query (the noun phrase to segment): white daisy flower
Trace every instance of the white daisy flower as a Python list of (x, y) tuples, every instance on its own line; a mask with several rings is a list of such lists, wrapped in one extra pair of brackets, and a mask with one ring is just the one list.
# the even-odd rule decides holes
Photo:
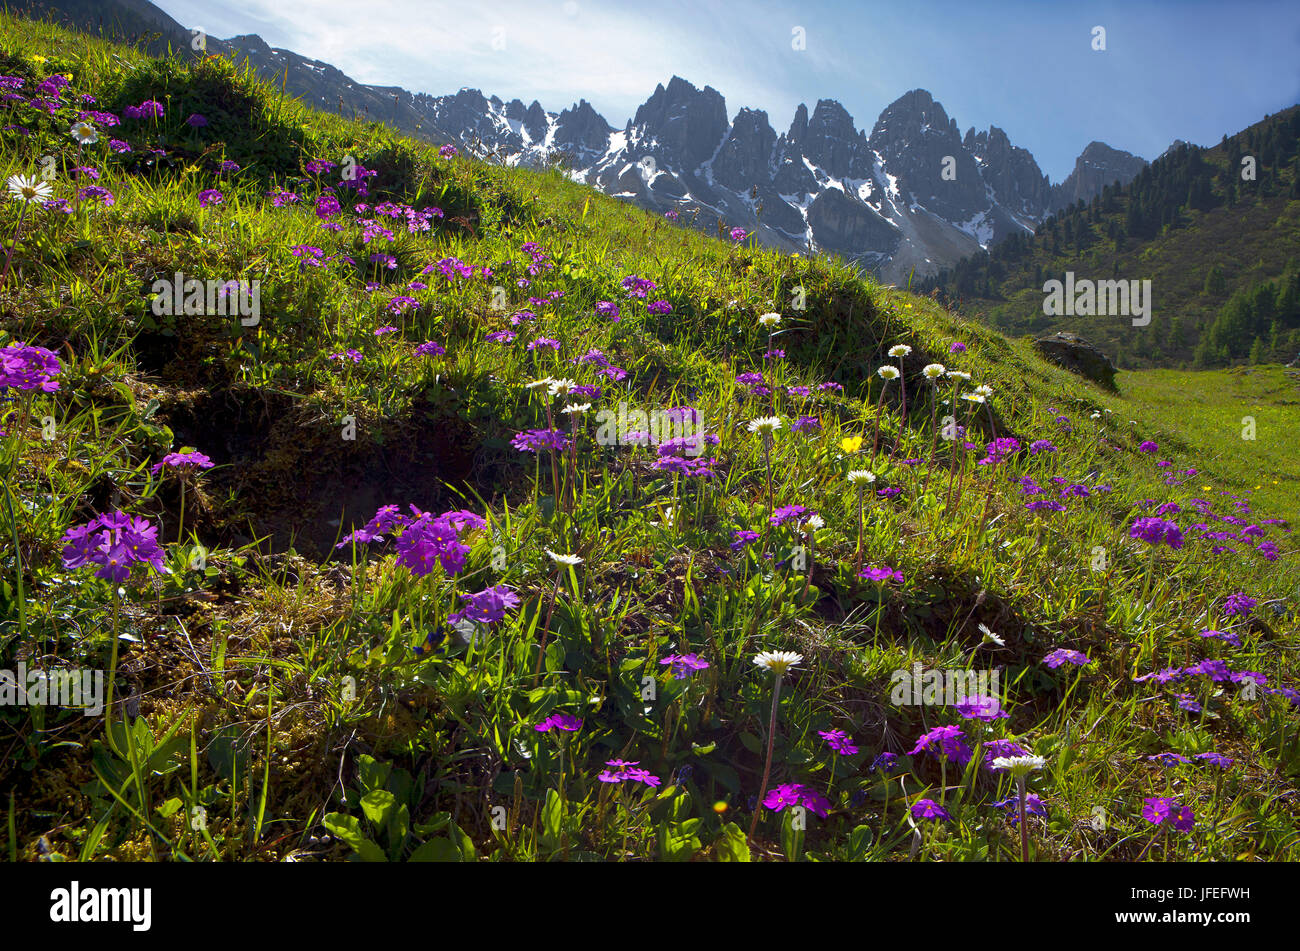
[(873, 483), (877, 478), (873, 472), (865, 470), (854, 470), (847, 473), (846, 478), (851, 485), (865, 485)]
[(779, 324), (782, 318), (780, 314), (772, 312), (761, 315), (758, 319), (758, 323), (765, 327), (771, 328)]
[(986, 396), (978, 391), (975, 392), (962, 394), (960, 398), (978, 404), (984, 404), (986, 401)]
[(78, 145), (90, 145), (96, 143), (99, 137), (97, 131), (93, 125), (84, 121), (78, 121), (72, 125), (70, 132), (71, 136), (77, 141)]
[(888, 355), (892, 357), (899, 358), (905, 357), (910, 354), (912, 349), (910, 346), (900, 344), (893, 347), (888, 351)]
[(592, 403), (584, 403), (582, 404), (569, 404), (564, 406), (560, 411), (567, 414), (581, 414), (591, 409)]
[(562, 378), (548, 380), (548, 392), (550, 396), (561, 395), (566, 395), (571, 392), (573, 388), (577, 386), (577, 382), (571, 379)]
[(974, 392), (979, 395), (985, 397), (986, 399), (992, 396), (993, 392), (993, 388), (987, 384), (981, 384), (975, 388)]
[(890, 364), (879, 368), (877, 372), (879, 376), (887, 381), (895, 380), (899, 377), (900, 373), (898, 369)]
[(808, 527), (814, 529), (822, 529), (825, 525), (824, 519), (819, 514), (814, 514), (807, 517), (803, 523)]
[(777, 430), (782, 429), (782, 421), (780, 417), (776, 416), (762, 417), (754, 419), (747, 424), (748, 431), (752, 433), (761, 433), (765, 435), (770, 435)]
[(1005, 640), (997, 634), (991, 631), (988, 627), (979, 622), (978, 628), (982, 634), (982, 643), (991, 643), (1000, 646), (1005, 646)]
[(967, 382), (971, 379), (971, 374), (965, 371), (953, 370), (948, 370), (946, 375), (951, 379)]
[(547, 555), (555, 562), (562, 565), (573, 566), (583, 563), (584, 559), (576, 555), (557, 553), (548, 549), (544, 549)]
[(1013, 776), (1020, 778), (1026, 776), (1029, 772), (1043, 768), (1046, 760), (1042, 757), (1030, 755), (1026, 756), (996, 757), (991, 764), (993, 768), (1011, 772)]
[(12, 196), (26, 201), (43, 200), (51, 196), (53, 190), (51, 185), (47, 182), (39, 181), (35, 176), (29, 177), (16, 174), (7, 179), (7, 186)]
[(539, 387), (549, 387), (554, 381), (549, 377), (545, 377), (525, 384), (525, 389), (535, 389)]
[(923, 367), (923, 375), (928, 379), (935, 380), (944, 375), (946, 369), (943, 364), (933, 363)]
[(800, 653), (785, 651), (764, 651), (755, 656), (753, 660), (754, 664), (772, 672), (778, 677), (782, 676), (795, 666), (803, 661), (803, 657)]

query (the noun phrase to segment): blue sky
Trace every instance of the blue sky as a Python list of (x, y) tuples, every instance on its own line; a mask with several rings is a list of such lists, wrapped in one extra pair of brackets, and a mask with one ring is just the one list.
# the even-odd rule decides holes
[[(271, 44), (331, 63), (356, 80), (442, 95), (468, 85), (506, 99), (537, 100), (554, 112), (584, 97), (619, 128), (659, 84), (675, 74), (722, 92), (732, 117), (742, 106), (766, 110), (776, 131), (786, 130), (798, 103), (837, 98), (868, 133), (880, 111), (909, 88), (928, 88), (962, 130), (999, 125), (1015, 144), (1029, 149), (1054, 183), (1067, 175), (1080, 151), (1094, 139), (1153, 159), (1176, 138), (1207, 145), (1300, 100), (1300, 4), (1289, 0), (1129, 0), (1111, 3), (908, 0), (890, 2), (657, 0), (653, 3), (586, 0), (477, 0), (450, 3), (430, 0), (154, 0), (178, 22), (218, 37), (257, 32)], [(1106, 29), (1106, 51), (1092, 50), (1093, 27)], [(806, 48), (797, 51), (791, 42), (801, 26)]]

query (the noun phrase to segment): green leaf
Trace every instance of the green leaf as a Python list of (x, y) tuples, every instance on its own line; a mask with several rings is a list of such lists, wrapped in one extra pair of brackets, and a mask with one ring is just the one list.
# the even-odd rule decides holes
[(751, 854), (746, 835), (736, 823), (727, 823), (723, 828), (718, 838), (714, 844), (714, 850), (718, 860), (722, 862), (751, 862)]
[(684, 791), (679, 792), (677, 786), (668, 786), (661, 790), (659, 796), (661, 800), (671, 797), (672, 801), (669, 810), (669, 817), (675, 820), (684, 819), (691, 813), (691, 803), (689, 794)]
[(423, 823), (419, 823), (414, 826), (415, 833), (422, 837), (433, 835), (447, 828), (451, 821), (451, 815), (447, 812), (439, 812), (431, 816), (429, 821)]
[(149, 756), (145, 766), (146, 772), (158, 775), (167, 775), (188, 762), (188, 752), (189, 740), (188, 736), (175, 735), (164, 742), (159, 744)]
[(542, 838), (549, 847), (554, 848), (559, 847), (564, 815), (564, 803), (555, 789), (548, 789), (547, 796), (542, 812)]
[(127, 724), (122, 720), (110, 720), (107, 725), (107, 730), (112, 736), (113, 743), (108, 746), (110, 750), (115, 746), (122, 761), (129, 762), (129, 749), (128, 745)]
[(473, 862), (476, 858), (476, 852), (471, 838), (453, 822), (449, 831), (449, 837), (452, 842), (459, 850), (462, 861)]
[(239, 741), (239, 728), (234, 726), (225, 726), (220, 729), (210, 744), (208, 750), (208, 760), (217, 775), (226, 780), (232, 780), (237, 772), (238, 776), (246, 775), (249, 752), (247, 744)]
[(689, 861), (702, 847), (701, 840), (694, 834), (703, 820), (697, 818), (678, 823), (668, 822), (660, 823), (657, 829), (660, 861), (679, 862)]
[(323, 821), (326, 829), (354, 850), (363, 861), (372, 862), (383, 862), (387, 859), (379, 846), (364, 836), (361, 830), (360, 820), (353, 816), (337, 813), (331, 813), (326, 815)]
[(546, 652), (545, 667), (548, 672), (557, 670), (561, 668), (563, 664), (565, 656), (565, 651), (563, 646), (558, 640), (554, 640), (546, 647)]
[(155, 739), (152, 731), (146, 719), (142, 716), (136, 718), (132, 726), (131, 731), (136, 750), (136, 757), (142, 760), (147, 760), (154, 748)]
[(850, 835), (848, 850), (849, 861), (862, 861), (866, 859), (874, 838), (872, 831), (868, 826), (862, 825), (854, 828)]
[(405, 769), (394, 769), (389, 777), (385, 787), (392, 792), (399, 803), (413, 804), (412, 793), (414, 785), (413, 776)]
[(403, 803), (391, 812), (389, 820), (385, 826), (385, 831), (389, 845), (389, 856), (391, 861), (398, 861), (405, 850), (410, 828), (410, 817), (409, 808)]
[(396, 800), (392, 793), (383, 789), (373, 789), (363, 795), (361, 799), (361, 806), (366, 817), (376, 828), (383, 828), (387, 823), (396, 805)]
[(462, 862), (462, 851), (448, 839), (441, 836), (427, 841), (414, 851), (407, 861), (412, 862)]
[(801, 850), (803, 839), (803, 830), (796, 827), (796, 821), (801, 825), (806, 821), (804, 812), (795, 808), (785, 809), (782, 819), (781, 839), (783, 850), (789, 862), (797, 861)]
[(388, 780), (392, 770), (392, 764), (379, 762), (367, 754), (360, 755), (357, 761), (359, 784), (366, 791), (388, 788)]

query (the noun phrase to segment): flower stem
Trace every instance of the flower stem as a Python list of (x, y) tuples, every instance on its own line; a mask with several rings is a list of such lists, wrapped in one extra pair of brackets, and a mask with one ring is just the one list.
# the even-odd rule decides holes
[(556, 599), (557, 599), (561, 580), (560, 571), (557, 571), (556, 582), (548, 608), (546, 620), (544, 624), (538, 660), (534, 676), (534, 688), (540, 679), (549, 632), (549, 628)]
[(933, 467), (939, 432), (937, 424), (937, 411), (939, 391), (936, 383), (932, 404), (932, 443), (931, 448), (927, 462), (927, 485), (928, 483), (928, 467)]
[(1023, 775), (1017, 777), (1019, 805), (1019, 819), (1021, 838), (1021, 860), (1024, 864), (1029, 862), (1029, 849), (1026, 810), (1027, 793), (1026, 788), (1026, 779)]
[(899, 362), (900, 375), (899, 379), (901, 391), (901, 423), (905, 424), (907, 416), (907, 410), (906, 395), (905, 380), (903, 364), (903, 359), (900, 355)]
[(763, 440), (765, 461), (767, 472), (767, 484), (768, 490), (769, 512), (774, 511), (774, 499), (770, 453), (771, 447), (769, 434), (764, 434)]
[(880, 421), (883, 402), (887, 381), (883, 381), (875, 412), (874, 425), (874, 432), (872, 456), (872, 470), (874, 471), (878, 448), (880, 431)]
[(775, 680), (773, 690), (772, 704), (769, 723), (769, 732), (764, 771), (761, 787), (754, 810), (748, 837), (753, 839), (769, 780), (774, 746), (774, 740), (782, 676), (778, 675)]
[(184, 540), (184, 530), (183, 532), (186, 495), (186, 479), (182, 476), (181, 485), (181, 494), (178, 533), (177, 543), (183, 544)]
[[(553, 513), (558, 513), (561, 505), (560, 497), (561, 493), (556, 456), (556, 450), (552, 448), (550, 452), (550, 457), (553, 480), (553, 493), (554, 503), (552, 507)], [(551, 404), (549, 400), (545, 403), (549, 430), (554, 432), (555, 428)]]
[(862, 569), (863, 515), (863, 486), (859, 483), (858, 490), (858, 533), (856, 557), (856, 571), (860, 572)]
[(25, 200), (21, 209), (19, 219), (12, 233), (9, 247), (7, 250), (3, 269), (0, 273), (0, 288), (3, 287), (9, 271), (12, 257), (15, 250), (19, 232), (23, 223), (30, 200)]
[(805, 585), (803, 591), (802, 599), (805, 603), (808, 598), (812, 573), (815, 562), (815, 536), (812, 528), (808, 528), (807, 533), (807, 539), (809, 548), (807, 569), (805, 576)]
[(113, 716), (113, 701), (115, 676), (118, 659), (118, 651), (120, 612), (120, 599), (116, 582), (113, 582), (113, 592), (112, 639), (110, 661), (110, 667), (108, 675), (106, 708), (107, 720), (107, 726), (106, 730), (109, 748), (117, 755), (121, 755), (116, 745), (112, 730)]
[[(26, 631), (26, 602), (24, 586), (24, 576), (17, 521), (15, 514), (8, 479), (3, 483), (15, 555), (16, 577), (16, 594), (18, 607), (19, 635), (25, 639)], [(15, 454), (15, 471), (17, 456)]]

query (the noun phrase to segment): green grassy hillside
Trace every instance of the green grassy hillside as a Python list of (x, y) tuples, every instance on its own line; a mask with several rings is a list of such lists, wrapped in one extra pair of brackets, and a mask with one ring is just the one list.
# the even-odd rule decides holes
[[(6, 175), (50, 175), (48, 195), (0, 202), (0, 229), (12, 258), (0, 287), (0, 379), (6, 383), (0, 518), (0, 670), (101, 671), (109, 693), (98, 712), (1, 687), (0, 854), (19, 859), (372, 860), (1294, 860), (1300, 856), (1297, 634), (1300, 602), (1283, 390), (1245, 387), (1170, 403), (1168, 379), (1130, 374), (1108, 395), (929, 300), (865, 281), (840, 261), (789, 256), (675, 227), (553, 175), (488, 166), (406, 141), (383, 128), (314, 114), (219, 59), (166, 63), (43, 26), (0, 17), (0, 83), (8, 86), (0, 153)], [(1008, 757), (1031, 766), (1023, 841)], [(1244, 448), (1232, 420), (1255, 413), (1258, 440)]]
[(1288, 513), (1293, 520), (1297, 513), (1296, 488), (1300, 483), (1300, 458), (1294, 449), (1300, 442), (1300, 372), (1272, 365), (1219, 371), (1187, 371), (1159, 370), (1123, 372), (1116, 377), (1123, 400), (1114, 405), (1118, 414), (1125, 403), (1152, 426), (1157, 438), (1180, 440), (1199, 448), (1198, 456), (1207, 474), (1233, 492), (1250, 493), (1256, 504), (1271, 511)]

